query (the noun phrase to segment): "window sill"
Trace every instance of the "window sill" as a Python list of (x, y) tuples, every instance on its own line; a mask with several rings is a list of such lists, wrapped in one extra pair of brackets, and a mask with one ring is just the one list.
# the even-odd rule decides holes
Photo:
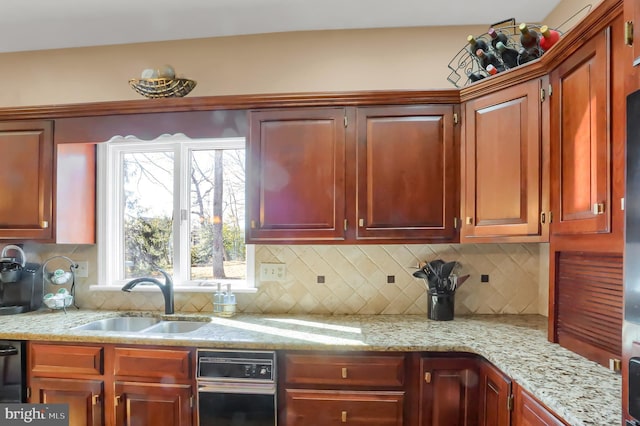
[[(182, 286), (178, 287), (174, 287), (174, 293), (209, 293), (213, 294), (217, 291), (217, 287), (213, 286)], [(89, 288), (91, 292), (121, 292), (121, 286), (94, 285), (90, 285)], [(138, 285), (132, 292), (158, 292), (159, 288), (155, 285)], [(258, 289), (254, 287), (232, 287), (232, 291), (235, 293), (251, 294), (256, 293)]]

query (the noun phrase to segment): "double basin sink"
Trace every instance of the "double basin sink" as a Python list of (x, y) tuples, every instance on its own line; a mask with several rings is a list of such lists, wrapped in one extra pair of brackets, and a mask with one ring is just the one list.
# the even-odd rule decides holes
[(149, 334), (162, 334), (185, 333), (197, 330), (207, 324), (207, 322), (201, 321), (177, 320), (165, 320), (153, 317), (128, 317), (124, 316), (97, 320), (73, 328), (73, 330), (83, 330), (113, 332)]

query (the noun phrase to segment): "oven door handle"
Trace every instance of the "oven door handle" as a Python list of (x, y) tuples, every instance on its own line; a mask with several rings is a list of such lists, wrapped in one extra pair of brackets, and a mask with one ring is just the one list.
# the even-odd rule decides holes
[(200, 383), (198, 386), (198, 392), (205, 393), (220, 393), (243, 394), (270, 395), (275, 395), (276, 391), (276, 384), (267, 384), (253, 385), (225, 383)]

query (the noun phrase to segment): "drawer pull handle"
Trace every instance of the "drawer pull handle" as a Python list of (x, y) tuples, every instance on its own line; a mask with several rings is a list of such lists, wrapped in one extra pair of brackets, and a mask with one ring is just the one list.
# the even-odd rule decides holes
[(595, 215), (599, 215), (604, 214), (605, 207), (604, 203), (594, 203), (593, 206), (593, 214)]
[(341, 376), (343, 379), (347, 379), (348, 375), (347, 368), (345, 367), (344, 366), (341, 370)]
[(342, 423), (346, 423), (347, 421), (347, 413), (346, 411), (342, 411), (341, 415), (341, 419)]

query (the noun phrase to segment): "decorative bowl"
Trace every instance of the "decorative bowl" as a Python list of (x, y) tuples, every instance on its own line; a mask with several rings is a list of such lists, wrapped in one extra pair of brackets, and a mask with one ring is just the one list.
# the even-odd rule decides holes
[(148, 98), (182, 97), (186, 95), (196, 86), (197, 82), (193, 80), (182, 78), (148, 78), (146, 79), (130, 79), (129, 84), (136, 92)]

